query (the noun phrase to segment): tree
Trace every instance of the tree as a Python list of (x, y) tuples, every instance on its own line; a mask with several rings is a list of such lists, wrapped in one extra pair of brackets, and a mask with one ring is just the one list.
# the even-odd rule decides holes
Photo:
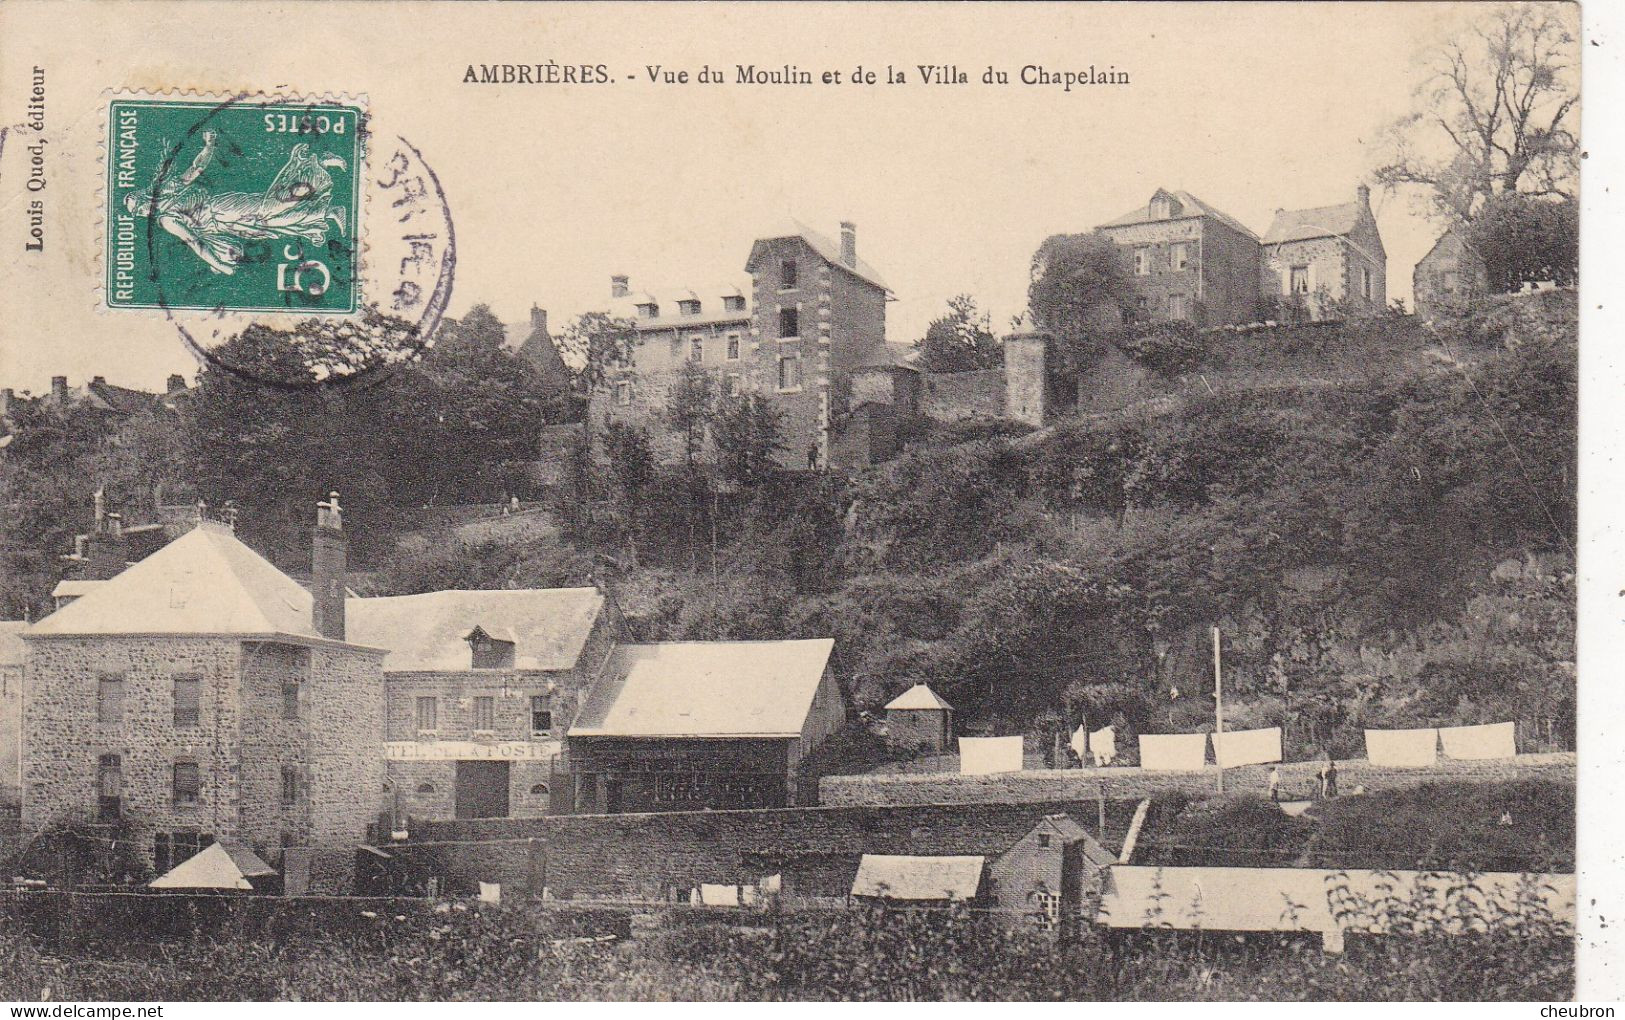
[(678, 374), (669, 392), (664, 416), (666, 425), (680, 438), (685, 467), (692, 473), (703, 450), (707, 429), (714, 417), (715, 396), (712, 377), (702, 368), (693, 362), (687, 362)]
[(1415, 90), (1415, 110), (1390, 126), (1384, 144), (1384, 160), (1374, 175), (1388, 189), (1422, 188), (1435, 213), (1453, 222), (1471, 221), (1496, 195), (1573, 196), (1578, 174), (1577, 103), (1578, 50), (1573, 25), (1577, 9), (1566, 4), (1500, 4), (1426, 58), (1426, 75)]
[(1052, 235), (1043, 242), (1032, 258), (1028, 298), (1029, 308), (1036, 325), (1061, 337), (1078, 338), (1092, 329), (1114, 325), (1127, 313), (1133, 292), (1131, 270), (1119, 246), (1105, 233), (1098, 231), (1088, 234)]
[(1484, 263), (1490, 290), (1498, 292), (1518, 291), (1523, 284), (1550, 281), (1566, 286), (1578, 281), (1579, 219), (1577, 203), (1568, 199), (1542, 200), (1515, 194), (1501, 194), (1488, 201), (1468, 229), (1468, 242)]
[(766, 400), (753, 392), (725, 398), (718, 403), (712, 427), (714, 443), (717, 449), (719, 470), (725, 479), (743, 487), (753, 487), (773, 474), (777, 466), (775, 455), (788, 449), (782, 442), (782, 415)]
[(941, 373), (970, 371), (1000, 367), (1002, 363), (1002, 347), (990, 328), (990, 315), (978, 310), (974, 298), (967, 294), (960, 294), (948, 301), (949, 313), (931, 322), (924, 337), (917, 343), (923, 366), (927, 372)]
[(606, 422), (603, 441), (614, 508), (634, 562), (637, 554), (636, 538), (639, 521), (639, 512), (657, 477), (657, 466), (648, 431), (641, 427), (615, 418)]
[(588, 393), (604, 384), (610, 369), (617, 366), (630, 366), (634, 360), (637, 334), (635, 320), (612, 316), (605, 312), (589, 312), (578, 316), (568, 324), (558, 340), (559, 349), (584, 362), (579, 378)]

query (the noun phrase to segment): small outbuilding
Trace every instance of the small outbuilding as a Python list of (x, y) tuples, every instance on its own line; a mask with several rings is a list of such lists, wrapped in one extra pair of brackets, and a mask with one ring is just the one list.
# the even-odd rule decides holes
[(851, 891), (852, 896), (860, 901), (898, 903), (920, 906), (944, 905), (950, 902), (975, 903), (981, 900), (984, 883), (985, 858), (981, 856), (924, 856), (863, 854)]
[(944, 752), (951, 749), (954, 737), (953, 717), (954, 709), (928, 686), (920, 682), (884, 706), (888, 742), (896, 747)]

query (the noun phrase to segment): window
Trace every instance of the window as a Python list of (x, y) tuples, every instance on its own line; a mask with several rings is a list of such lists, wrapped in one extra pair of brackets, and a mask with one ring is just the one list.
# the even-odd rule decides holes
[(730, 333), (727, 337), (727, 360), (739, 360), (741, 355), (740, 336), (738, 333)]
[(1043, 931), (1053, 930), (1059, 922), (1060, 912), (1060, 897), (1054, 893), (1041, 891), (1035, 894), (1036, 911), (1034, 920), (1037, 928)]
[(477, 731), (494, 731), (494, 696), (478, 696), (473, 699), (473, 729)]
[(1038, 847), (1043, 848), (1049, 848), (1051, 845), (1051, 838), (1050, 834), (1044, 833), (1038, 834), (1037, 841)]
[(1182, 207), (1174, 200), (1167, 196), (1160, 196), (1151, 202), (1151, 218), (1161, 220), (1170, 219), (1180, 211)]
[(697, 299), (683, 299), (678, 302), (680, 313), (685, 316), (692, 316), (699, 315), (701, 311), (701, 302)]
[(1372, 273), (1370, 268), (1362, 268), (1362, 294), (1366, 300), (1371, 300), (1373, 296)]
[(200, 717), (199, 707), (200, 703), (201, 678), (194, 675), (174, 677), (173, 710), (173, 726), (178, 727), (195, 727), (199, 725)]
[(624, 380), (615, 382), (615, 403), (622, 406), (628, 406), (631, 402), (631, 385), (630, 381)]
[(1170, 268), (1174, 271), (1183, 271), (1189, 266), (1189, 246), (1184, 243), (1173, 244), (1170, 253)]
[(115, 725), (122, 722), (123, 675), (114, 673), (105, 673), (98, 676), (97, 703), (98, 723)]
[(1291, 266), (1289, 277), (1289, 293), (1296, 295), (1309, 293), (1309, 267), (1305, 265)]
[(699, 362), (703, 361), (704, 355), (704, 338), (696, 336), (690, 339), (689, 361), (694, 362)]
[(549, 787), (544, 783), (539, 783), (532, 786), (530, 791), (533, 796), (542, 797), (547, 797), (549, 794)]
[(281, 770), (281, 801), (283, 806), (293, 806), (299, 803), (299, 773), (297, 768), (293, 766), (283, 766)]
[(98, 821), (105, 823), (117, 822), (121, 815), (122, 780), (121, 757), (117, 754), (103, 754), (97, 760)]
[(742, 391), (742, 375), (739, 373), (729, 373), (726, 378), (726, 389), (725, 391), (728, 396), (739, 396)]
[(725, 311), (745, 311), (745, 298), (740, 295), (730, 295), (723, 298), (724, 304)]
[(285, 681), (282, 686), (282, 716), (284, 720), (298, 720), (300, 716), (300, 683), (296, 681)]
[(415, 792), (418, 794), (433, 794), (436, 790), (432, 783), (425, 782), (418, 785)]
[(1455, 272), (1446, 272), (1441, 275), (1442, 288), (1445, 294), (1450, 294), (1454, 293), (1458, 285), (1458, 274)]
[(1173, 320), (1185, 320), (1188, 316), (1188, 303), (1186, 295), (1180, 294), (1170, 294), (1169, 299), (1169, 317)]
[(437, 710), (437, 698), (430, 696), (416, 698), (416, 728), (419, 732), (434, 731), (438, 729)]
[(1133, 254), (1134, 268), (1135, 275), (1142, 276), (1150, 275), (1151, 270), (1150, 249), (1146, 248), (1136, 248)]
[[(158, 832), (154, 838), (154, 869), (161, 874), (184, 862), (214, 842), (212, 836), (191, 832)], [(285, 845), (293, 845), (291, 838)]]
[(794, 307), (780, 308), (779, 317), (779, 338), (794, 338), (799, 337), (799, 318), (798, 309)]
[(798, 270), (796, 261), (792, 259), (782, 260), (781, 266), (780, 289), (791, 289), (798, 286)]
[(536, 734), (547, 734), (551, 732), (553, 725), (549, 696), (544, 695), (531, 696), (531, 731)]
[(779, 347), (777, 370), (777, 387), (779, 391), (788, 391), (799, 390), (802, 385), (802, 370), (800, 348), (799, 344), (784, 344)]
[(640, 318), (650, 319), (658, 317), (659, 311), (658, 303), (653, 302), (645, 302), (635, 305), (637, 313)]
[(191, 807), (197, 805), (200, 793), (200, 768), (196, 762), (181, 761), (173, 765), (172, 798), (175, 807)]

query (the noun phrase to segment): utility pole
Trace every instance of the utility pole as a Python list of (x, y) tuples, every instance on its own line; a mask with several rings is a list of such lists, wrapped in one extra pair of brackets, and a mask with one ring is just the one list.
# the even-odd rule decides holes
[(1219, 744), (1223, 734), (1222, 675), (1220, 634), (1219, 629), (1215, 624), (1212, 628), (1215, 687), (1214, 693), (1216, 722), (1215, 737), (1215, 757), (1218, 764), (1218, 775), (1217, 788), (1220, 793), (1224, 792), (1224, 780), (1222, 760), (1219, 754)]

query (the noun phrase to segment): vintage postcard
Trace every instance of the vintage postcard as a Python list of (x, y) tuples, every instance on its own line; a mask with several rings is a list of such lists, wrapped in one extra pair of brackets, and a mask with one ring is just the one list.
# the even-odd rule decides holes
[(1608, 99), (1588, 83), (1617, 64), (1606, 14), (1563, 2), (950, 4), (10, 2), (0, 17), (0, 962), (0, 999), (61, 1005), (268, 1001), (1528, 1001), (1570, 1017), (1623, 989), (1610, 787), (1617, 780), (1611, 648), (1615, 413), (1605, 348)]

